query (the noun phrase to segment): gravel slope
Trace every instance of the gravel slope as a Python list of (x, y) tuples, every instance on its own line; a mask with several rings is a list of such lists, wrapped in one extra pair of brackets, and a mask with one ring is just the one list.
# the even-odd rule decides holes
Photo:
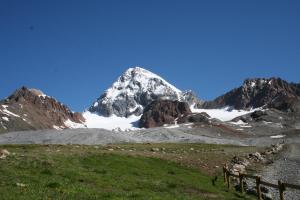
[[(266, 167), (261, 173), (263, 178), (269, 182), (277, 183), (278, 180), (289, 183), (293, 184), (300, 185), (300, 144), (288, 144), (290, 145), (286, 145), (285, 149), (274, 163)], [(292, 200), (299, 200), (300, 198), (300, 191), (298, 190), (288, 189), (285, 193), (285, 199)], [(279, 199), (279, 195), (277, 190), (271, 190), (273, 196), (275, 200)]]
[(98, 144), (121, 143), (150, 142), (184, 142), (222, 144), (246, 145), (267, 146), (284, 140), (287, 143), (300, 143), (300, 131), (289, 133), (291, 134), (286, 134), (286, 137), (277, 139), (271, 139), (269, 135), (257, 134), (248, 134), (236, 132), (234, 133), (221, 129), (212, 127), (213, 128), (192, 128), (188, 126), (182, 126), (174, 128), (161, 128), (143, 129), (135, 131), (125, 132), (115, 132), (102, 129), (77, 129), (55, 130), (26, 131), (18, 132), (12, 132), (4, 134), (0, 134), (0, 144), (85, 144), (89, 145)]

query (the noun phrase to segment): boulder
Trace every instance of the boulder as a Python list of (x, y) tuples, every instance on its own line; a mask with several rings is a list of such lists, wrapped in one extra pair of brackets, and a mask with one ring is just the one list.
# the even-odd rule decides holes
[(9, 151), (5, 149), (1, 149), (0, 152), (0, 159), (4, 159), (11, 154), (10, 153)]

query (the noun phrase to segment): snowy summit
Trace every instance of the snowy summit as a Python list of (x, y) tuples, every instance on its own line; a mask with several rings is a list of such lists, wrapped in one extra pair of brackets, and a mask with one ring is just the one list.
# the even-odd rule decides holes
[(114, 82), (110, 88), (105, 91), (93, 104), (89, 109), (90, 112), (99, 114), (106, 117), (114, 115), (120, 117), (139, 116), (142, 114), (144, 107), (153, 101), (161, 98), (175, 100), (181, 100), (184, 98), (182, 92), (178, 89), (159, 76), (147, 70), (140, 67), (128, 68), (115, 82)]

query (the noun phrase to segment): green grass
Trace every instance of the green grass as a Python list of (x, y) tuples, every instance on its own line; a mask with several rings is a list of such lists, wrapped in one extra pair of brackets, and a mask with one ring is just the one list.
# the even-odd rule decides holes
[[(0, 149), (4, 148), (9, 150), (12, 154), (8, 157), (0, 161), (0, 199), (68, 199), (162, 199), (166, 200), (173, 199), (251, 199), (251, 198), (240, 195), (232, 190), (227, 191), (223, 184), (222, 177), (219, 178), (216, 186), (212, 186), (211, 179), (209, 175), (202, 173), (197, 169), (184, 166), (169, 160), (165, 160), (161, 158), (145, 157), (138, 155), (126, 155), (123, 149), (122, 153), (115, 152), (109, 152), (103, 148), (97, 149), (92, 146), (79, 146), (69, 145), (65, 146), (17, 145), (0, 146)], [(124, 145), (124, 149), (129, 146)]]

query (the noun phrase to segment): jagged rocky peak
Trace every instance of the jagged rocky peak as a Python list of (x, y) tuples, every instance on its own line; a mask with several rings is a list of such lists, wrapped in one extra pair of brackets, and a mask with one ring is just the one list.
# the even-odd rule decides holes
[(236, 88), (212, 101), (205, 102), (201, 107), (208, 108), (218, 108), (228, 106), (230, 106), (236, 109), (247, 109), (260, 107), (264, 106), (269, 107), (273, 104), (279, 101), (281, 102), (288, 99), (299, 99), (300, 95), (300, 84), (293, 83), (289, 83), (281, 78), (276, 78), (262, 78), (246, 79), (241, 87)]
[(178, 100), (183, 101), (188, 98), (190, 102), (195, 101), (196, 97), (190, 92), (184, 93), (175, 87), (159, 76), (147, 70), (140, 67), (134, 67), (126, 70), (108, 90), (97, 99), (89, 109), (90, 112), (95, 112), (101, 115), (105, 116), (109, 116), (114, 115), (122, 117), (127, 117), (133, 115), (139, 116), (143, 113), (143, 109), (153, 101), (159, 99)]

